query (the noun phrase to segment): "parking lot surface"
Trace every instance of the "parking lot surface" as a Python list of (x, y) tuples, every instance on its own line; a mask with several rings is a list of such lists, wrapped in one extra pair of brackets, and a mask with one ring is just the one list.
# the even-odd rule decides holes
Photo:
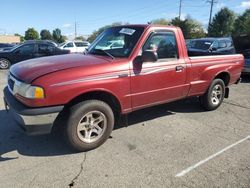
[[(221, 107), (215, 111), (209, 112), (204, 112), (196, 98), (189, 99), (150, 108), (132, 113), (128, 117), (128, 127), (124, 116), (109, 140), (103, 145), (95, 150), (84, 153), (74, 153), (64, 144), (63, 140), (59, 134), (30, 137), (25, 135), (12, 118), (5, 112), (3, 101), (0, 101), (0, 187), (245, 187), (250, 188), (250, 77), (244, 77), (243, 83), (230, 87), (230, 97), (224, 101)], [(2, 90), (6, 83), (6, 71), (0, 71), (0, 89)]]

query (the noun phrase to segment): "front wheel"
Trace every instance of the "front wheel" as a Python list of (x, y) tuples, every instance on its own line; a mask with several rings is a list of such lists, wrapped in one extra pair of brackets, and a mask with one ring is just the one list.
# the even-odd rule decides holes
[(8, 69), (11, 65), (10, 61), (8, 59), (4, 58), (0, 58), (0, 69)]
[(225, 94), (225, 85), (223, 80), (219, 79), (214, 79), (206, 93), (202, 96), (200, 97), (200, 101), (202, 105), (205, 109), (210, 111), (213, 110), (217, 109), (221, 104), (224, 98)]
[(72, 148), (78, 151), (86, 151), (94, 149), (98, 147), (104, 143), (109, 137), (113, 129), (114, 125), (114, 114), (112, 110), (109, 105), (104, 102), (97, 100), (88, 100), (77, 104), (73, 106), (69, 109), (69, 113), (65, 131), (66, 135), (66, 139)]

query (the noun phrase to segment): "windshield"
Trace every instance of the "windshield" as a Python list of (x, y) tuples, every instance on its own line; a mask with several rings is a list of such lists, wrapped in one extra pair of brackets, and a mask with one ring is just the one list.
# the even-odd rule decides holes
[(119, 27), (115, 27), (106, 29), (103, 33), (100, 34), (90, 47), (88, 51), (88, 54), (92, 54), (103, 55), (112, 57), (116, 58), (117, 57), (128, 57), (131, 53), (144, 30), (144, 28), (142, 27), (133, 27), (127, 26), (121, 27), (123, 26)]
[(14, 47), (8, 50), (9, 51), (13, 51), (23, 45), (23, 43), (21, 43), (14, 46)]
[(213, 42), (208, 40), (194, 40), (189, 44), (190, 46), (188, 47), (195, 49), (208, 50), (211, 46)]

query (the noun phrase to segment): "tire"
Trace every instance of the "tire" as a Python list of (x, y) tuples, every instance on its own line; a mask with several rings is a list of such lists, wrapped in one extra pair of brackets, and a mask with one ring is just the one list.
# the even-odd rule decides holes
[(75, 150), (80, 152), (83, 151), (88, 151), (96, 148), (103, 144), (109, 137), (113, 129), (114, 125), (114, 114), (112, 110), (109, 105), (104, 102), (96, 100), (86, 100), (88, 101), (81, 102), (73, 106), (69, 110), (69, 114), (66, 123), (65, 133), (65, 137), (70, 146)]
[(205, 110), (211, 111), (216, 109), (220, 106), (223, 101), (225, 94), (225, 85), (223, 80), (219, 79), (214, 79), (211, 84), (207, 91), (204, 95), (200, 97), (200, 102), (202, 106), (203, 106)]
[(8, 69), (11, 65), (11, 63), (8, 59), (4, 58), (0, 58), (0, 69)]

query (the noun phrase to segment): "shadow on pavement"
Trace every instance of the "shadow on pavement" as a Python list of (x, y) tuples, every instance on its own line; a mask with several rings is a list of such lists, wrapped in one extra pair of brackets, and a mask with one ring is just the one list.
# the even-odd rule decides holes
[[(8, 160), (17, 159), (16, 157), (8, 157), (8, 152), (16, 151), (20, 154), (26, 156), (55, 156), (66, 155), (74, 153), (67, 145), (63, 139), (61, 134), (55, 133), (49, 135), (33, 136), (27, 136), (11, 117), (5, 110), (0, 110), (0, 117), (1, 121), (0, 128), (0, 162)], [(163, 105), (153, 107), (137, 111), (129, 114), (126, 119), (123, 115), (120, 119), (114, 129), (119, 129), (127, 126), (131, 126), (138, 123), (143, 122), (165, 116), (172, 115), (176, 113), (191, 113), (200, 112), (204, 111), (200, 107), (197, 98), (190, 98), (192, 99), (183, 100)]]
[(8, 153), (14, 151), (22, 155), (27, 156), (54, 156), (65, 155), (74, 153), (65, 143), (60, 134), (53, 133), (48, 135), (29, 136), (24, 133), (23, 130), (5, 110), (0, 110), (0, 162), (17, 158), (13, 157), (7, 157), (15, 155), (15, 153), (9, 155)]
[(126, 116), (122, 116), (115, 127), (115, 129), (118, 129), (123, 127), (130, 126), (135, 124), (144, 122), (146, 121), (155, 119), (161, 117), (171, 115), (173, 115), (177, 113), (197, 113), (205, 111), (200, 106), (198, 98), (194, 97), (192, 98), (186, 99), (161, 105), (155, 106), (148, 108), (143, 109), (129, 114)]

